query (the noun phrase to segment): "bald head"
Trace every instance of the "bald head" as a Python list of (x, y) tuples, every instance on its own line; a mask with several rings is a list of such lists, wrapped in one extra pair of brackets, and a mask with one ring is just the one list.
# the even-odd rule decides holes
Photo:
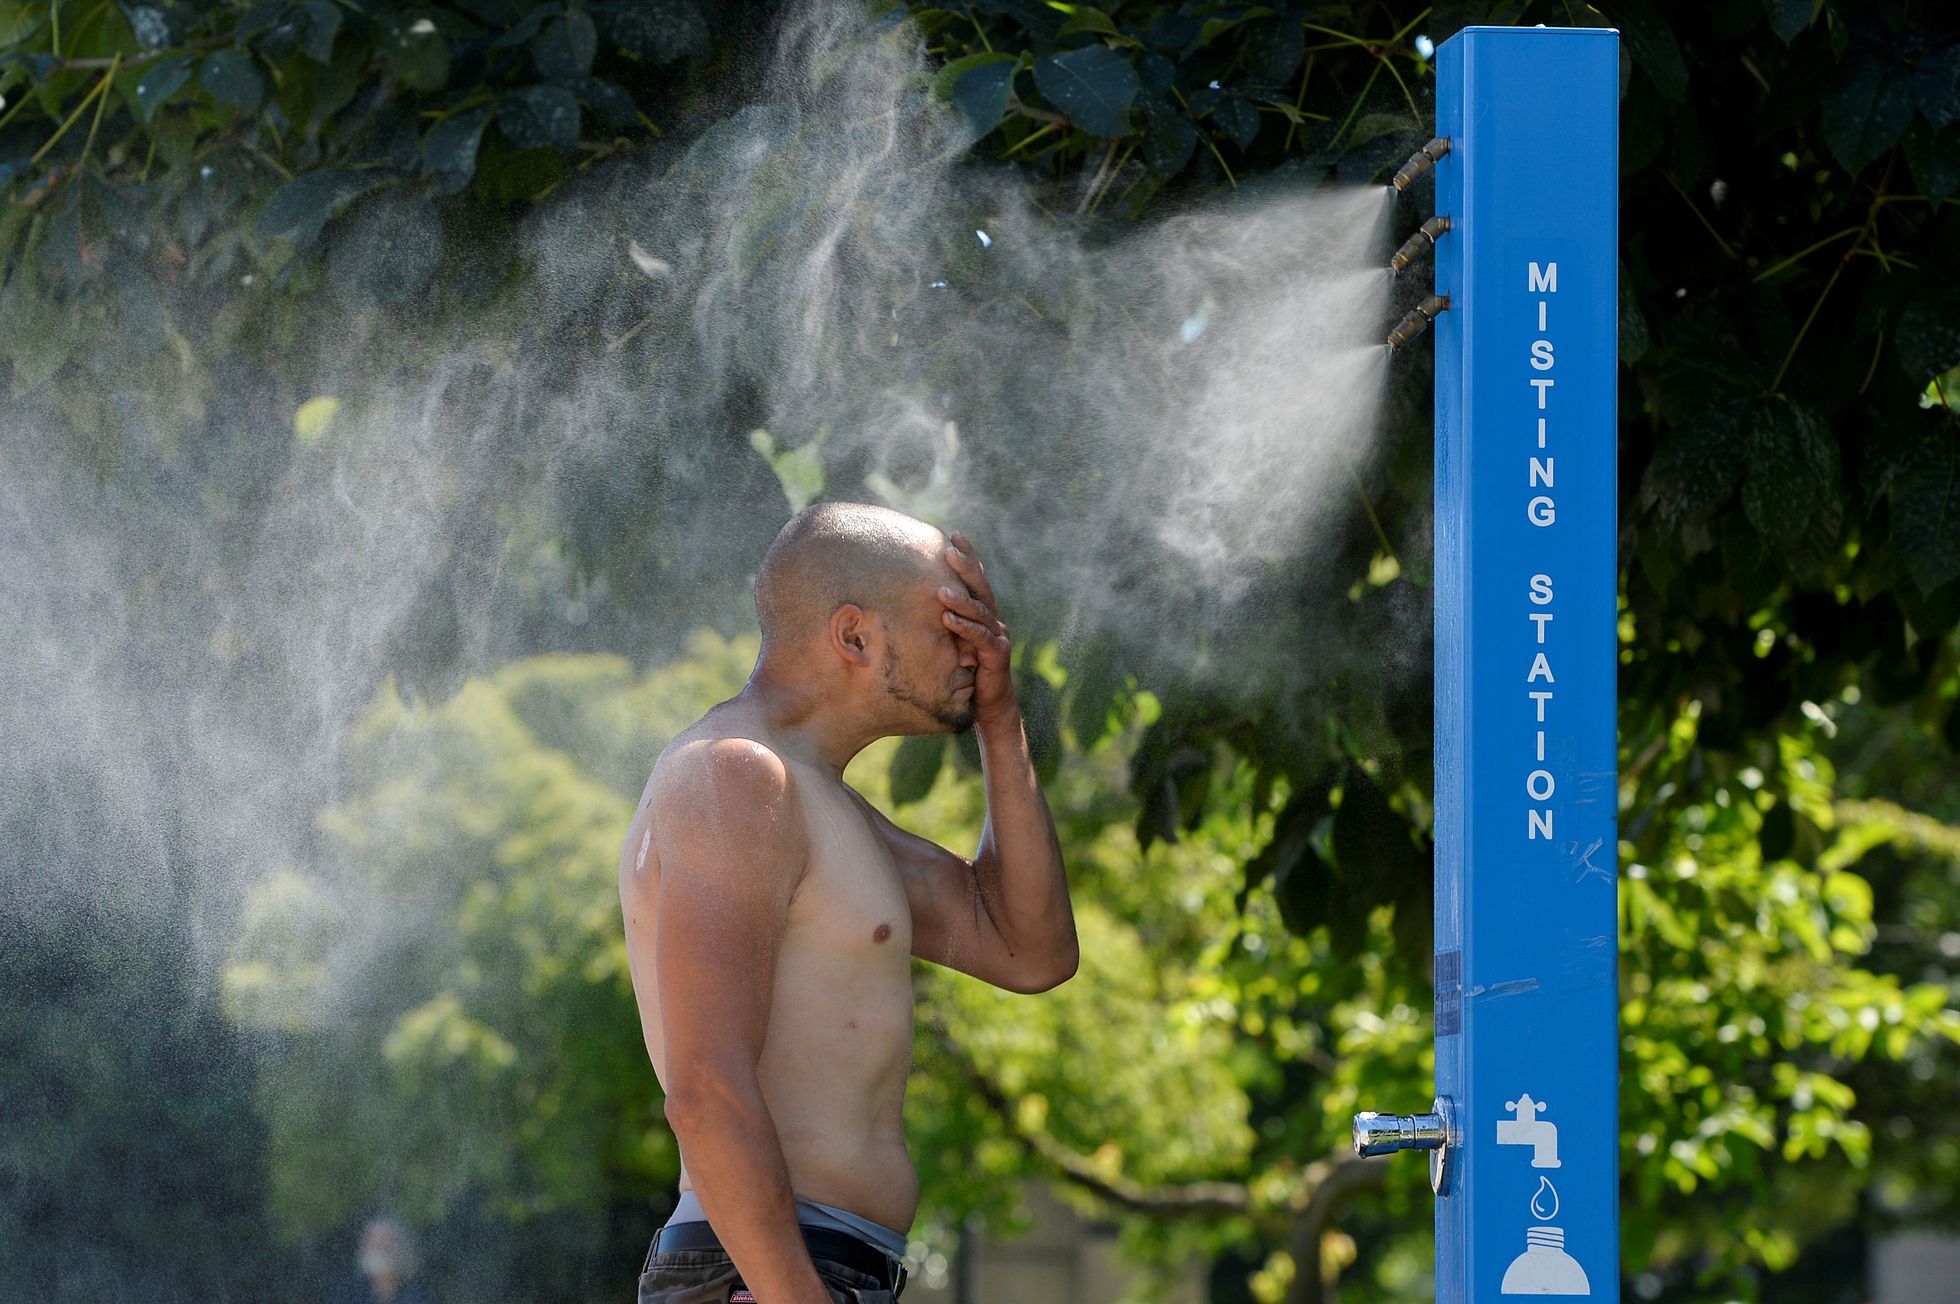
[(849, 602), (871, 612), (884, 611), (899, 592), (921, 580), (938, 559), (945, 540), (937, 529), (900, 511), (864, 504), (828, 502), (810, 506), (787, 521), (763, 558), (756, 582), (756, 605), (762, 633), (762, 652), (799, 646), (819, 635), (837, 607)]

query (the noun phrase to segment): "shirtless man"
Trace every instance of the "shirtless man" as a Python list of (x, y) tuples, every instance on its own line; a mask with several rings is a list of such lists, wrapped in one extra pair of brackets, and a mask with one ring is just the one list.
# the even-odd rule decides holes
[[(671, 741), (656, 761), (622, 852), (619, 884), (630, 963), (646, 1044), (682, 1151), (681, 1204), (654, 1240), (639, 1282), (639, 1304), (871, 1304), (896, 1298), (904, 1282), (899, 1260), (918, 1206), (918, 1181), (906, 1148), (902, 1109), (914, 1038), (910, 957), (918, 956), (1020, 994), (1047, 991), (1076, 972), (1078, 945), (1058, 840), (1032, 765), (1009, 669), (1010, 641), (982, 567), (967, 540), (886, 508), (825, 502), (794, 515), (765, 554), (755, 586), (762, 650), (745, 688)], [(978, 729), (989, 813), (972, 860), (898, 828), (841, 780), (849, 759), (876, 738)]]

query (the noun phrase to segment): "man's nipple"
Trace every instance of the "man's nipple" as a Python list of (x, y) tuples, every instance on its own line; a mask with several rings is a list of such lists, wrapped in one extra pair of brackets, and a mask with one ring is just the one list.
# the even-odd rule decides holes
[(874, 942), (883, 942), (888, 939), (892, 931), (891, 925), (887, 922), (879, 925), (874, 932), (873, 938)]

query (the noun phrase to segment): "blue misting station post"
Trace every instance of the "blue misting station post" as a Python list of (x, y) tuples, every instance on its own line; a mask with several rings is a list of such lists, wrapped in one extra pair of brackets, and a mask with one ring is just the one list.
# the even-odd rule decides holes
[(1435, 324), (1435, 1101), (1427, 1115), (1356, 1117), (1355, 1146), (1364, 1153), (1427, 1148), (1436, 1195), (1436, 1299), (1490, 1304), (1523, 1294), (1619, 1299), (1617, 1055), (1616, 442), (1619, 41), (1611, 29), (1466, 27), (1438, 48), (1437, 139), (1423, 153), (1435, 166), (1435, 294), (1419, 314)]

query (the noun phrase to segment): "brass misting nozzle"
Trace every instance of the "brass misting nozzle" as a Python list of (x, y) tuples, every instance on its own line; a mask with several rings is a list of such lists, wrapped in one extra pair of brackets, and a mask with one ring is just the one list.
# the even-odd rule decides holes
[(1391, 257), (1390, 266), (1398, 274), (1405, 270), (1426, 250), (1433, 247), (1440, 236), (1451, 229), (1451, 219), (1445, 215), (1437, 215), (1425, 222)]
[(1393, 177), (1392, 184), (1399, 193), (1432, 169), (1441, 158), (1450, 152), (1451, 145), (1450, 138), (1438, 137), (1431, 140), (1412, 156)]
[(1390, 351), (1397, 351), (1416, 338), (1430, 325), (1439, 314), (1450, 307), (1450, 301), (1447, 295), (1432, 295), (1416, 306), (1387, 336), (1386, 342)]

